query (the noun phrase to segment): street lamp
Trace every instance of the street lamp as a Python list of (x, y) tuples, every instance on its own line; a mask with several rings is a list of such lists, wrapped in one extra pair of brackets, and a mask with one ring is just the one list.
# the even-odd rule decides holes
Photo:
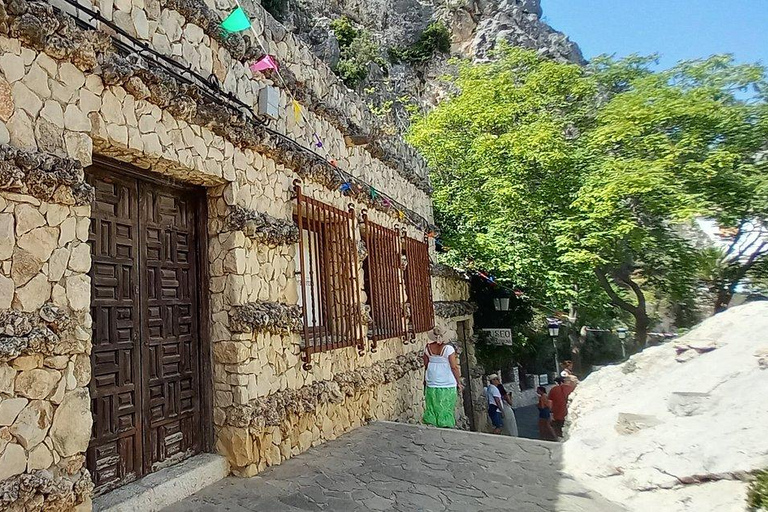
[(502, 297), (498, 298), (493, 299), (495, 310), (500, 311), (509, 311), (510, 299), (509, 297)]
[(559, 361), (557, 345), (556, 341), (559, 334), (559, 330), (560, 324), (558, 320), (549, 318), (551, 319), (547, 319), (548, 323), (548, 328), (549, 334), (552, 339), (554, 349), (555, 359), (555, 372), (559, 377), (559, 366), (558, 361)]
[(622, 359), (626, 359), (625, 338), (626, 340), (628, 330), (626, 328), (622, 327), (621, 328), (617, 328), (616, 331), (618, 338), (619, 338), (622, 350)]

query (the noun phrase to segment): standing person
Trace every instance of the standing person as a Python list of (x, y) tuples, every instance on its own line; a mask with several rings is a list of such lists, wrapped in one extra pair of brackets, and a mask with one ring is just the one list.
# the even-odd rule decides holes
[(561, 366), (562, 370), (560, 373), (560, 377), (564, 378), (569, 377), (574, 375), (573, 372), (573, 362), (570, 360), (566, 360), (561, 363)]
[(514, 412), (513, 407), (512, 394), (507, 392), (503, 385), (500, 382), (497, 387), (501, 395), (502, 400), (503, 422), (503, 434), (506, 435), (516, 437), (518, 436), (518, 429)]
[(552, 427), (551, 410), (551, 403), (547, 396), (547, 391), (542, 385), (537, 388), (537, 393), (539, 397), (537, 406), (539, 411), (539, 418), (538, 423), (540, 440), (557, 441), (557, 437)]
[(504, 416), (501, 393), (498, 387), (501, 383), (499, 377), (496, 373), (488, 376), (488, 385), (486, 388), (486, 395), (488, 402), (488, 415), (493, 427), (493, 434), (500, 434), (503, 426), (503, 420)]
[(549, 391), (548, 398), (551, 403), (551, 409), (553, 421), (552, 423), (554, 430), (558, 437), (562, 438), (565, 419), (568, 413), (567, 403), (569, 395), (573, 389), (569, 380), (562, 377), (555, 378), (556, 385)]
[(445, 344), (443, 330), (436, 326), (428, 335), (430, 341), (425, 348), (423, 358), (425, 369), (425, 409), (423, 417), (424, 423), (435, 426), (451, 428), (455, 427), (455, 410), (457, 395), (462, 392), (463, 387), (455, 350), (451, 345)]

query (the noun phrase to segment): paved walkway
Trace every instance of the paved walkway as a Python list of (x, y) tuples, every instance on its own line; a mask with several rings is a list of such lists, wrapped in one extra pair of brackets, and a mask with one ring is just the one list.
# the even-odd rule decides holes
[(518, 427), (518, 433), (520, 437), (531, 439), (539, 439), (538, 424), (538, 409), (536, 405), (515, 408), (514, 411)]
[(361, 428), (291, 459), (250, 479), (228, 478), (206, 488), (187, 499), (169, 508), (164, 512), (195, 512), (370, 511), (432, 511), (601, 512), (617, 512), (623, 509), (590, 492), (558, 470), (561, 445), (528, 440), (386, 422), (378, 422)]

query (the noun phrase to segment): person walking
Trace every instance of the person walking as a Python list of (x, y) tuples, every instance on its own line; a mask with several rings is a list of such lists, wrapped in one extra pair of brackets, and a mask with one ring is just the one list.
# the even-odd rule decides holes
[(425, 410), (423, 416), (423, 422), (429, 425), (447, 428), (455, 428), (455, 411), (457, 395), (463, 391), (463, 386), (455, 350), (451, 345), (445, 343), (443, 329), (436, 327), (428, 334), (429, 342), (425, 348), (423, 358), (425, 369)]
[(539, 436), (541, 440), (557, 441), (557, 437), (552, 425), (551, 412), (551, 403), (547, 396), (547, 391), (542, 385), (537, 388), (537, 393), (539, 397), (537, 406), (539, 411), (538, 428), (539, 426)]
[(555, 432), (559, 438), (563, 438), (563, 429), (568, 411), (567, 403), (568, 397), (573, 389), (570, 379), (560, 377), (555, 378), (556, 385), (549, 391), (548, 398), (551, 403), (552, 420), (552, 425)]
[(492, 374), (488, 376), (488, 384), (486, 388), (486, 397), (488, 401), (488, 415), (493, 427), (493, 434), (500, 434), (504, 424), (503, 420), (504, 416), (502, 400), (502, 396), (498, 386), (501, 384), (499, 376), (496, 374)]

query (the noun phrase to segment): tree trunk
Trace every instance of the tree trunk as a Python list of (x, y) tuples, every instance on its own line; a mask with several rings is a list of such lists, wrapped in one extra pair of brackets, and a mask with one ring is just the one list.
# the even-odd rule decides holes
[(612, 304), (632, 314), (635, 320), (635, 342), (637, 345), (635, 351), (644, 348), (647, 341), (648, 332), (650, 324), (650, 320), (647, 313), (646, 300), (643, 292), (639, 285), (631, 279), (628, 273), (623, 273), (618, 276), (614, 276), (615, 280), (625, 287), (630, 289), (635, 295), (637, 305), (632, 304), (621, 297), (613, 287), (607, 277), (608, 271), (604, 269), (596, 269), (594, 271), (599, 283), (611, 299)]
[(581, 331), (576, 334), (575, 329), (577, 328), (578, 312), (576, 305), (571, 304), (569, 308), (569, 316), (568, 320), (570, 325), (568, 336), (570, 341), (571, 351), (571, 360), (573, 364), (573, 372), (578, 376), (583, 376), (581, 350), (587, 338), (581, 336)]
[(733, 296), (733, 294), (729, 288), (720, 288), (717, 290), (714, 310), (714, 314), (721, 313), (727, 309)]
[(646, 346), (650, 321), (646, 313), (644, 312), (638, 314), (634, 314), (635, 322), (635, 334), (634, 338), (636, 346), (635, 352), (641, 350)]

